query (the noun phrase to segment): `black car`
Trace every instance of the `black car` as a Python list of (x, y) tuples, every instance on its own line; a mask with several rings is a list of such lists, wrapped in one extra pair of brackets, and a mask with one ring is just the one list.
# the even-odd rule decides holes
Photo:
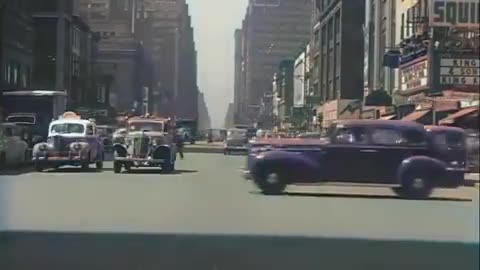
[[(463, 146), (454, 149), (447, 147), (447, 152), (441, 149), (444, 145), (440, 142), (433, 139), (437, 134), (414, 122), (393, 120), (345, 120), (336, 122), (330, 127), (324, 140), (301, 139), (293, 140), (286, 140), (284, 146), (277, 140), (274, 147), (263, 147), (263, 151), (257, 153), (250, 163), (249, 170), (257, 186), (266, 194), (281, 194), (288, 184), (303, 183), (336, 182), (388, 185), (399, 195), (409, 198), (424, 198), (429, 196), (435, 187), (457, 187), (464, 184), (464, 177), (466, 157)], [(461, 130), (455, 129), (446, 131), (457, 134), (458, 143), (464, 144), (465, 137)]]

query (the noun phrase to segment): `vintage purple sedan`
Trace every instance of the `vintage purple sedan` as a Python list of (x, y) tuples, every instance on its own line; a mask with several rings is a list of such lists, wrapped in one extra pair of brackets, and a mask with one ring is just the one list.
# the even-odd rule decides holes
[(33, 161), (37, 171), (42, 171), (48, 168), (56, 168), (67, 165), (80, 166), (84, 170), (88, 169), (90, 164), (96, 164), (96, 168), (99, 170), (103, 169), (104, 153), (104, 148), (102, 143), (96, 133), (96, 126), (93, 121), (83, 119), (71, 112), (67, 112), (57, 120), (52, 121), (49, 126), (49, 132), (47, 141), (35, 145), (33, 149)]
[(343, 182), (359, 184), (376, 184), (392, 187), (395, 192), (403, 197), (416, 199), (427, 198), (435, 187), (443, 187), (454, 188), (464, 184), (465, 161), (466, 156), (461, 153), (446, 156), (438, 153), (438, 144), (432, 143), (428, 131), (421, 125), (413, 122), (392, 120), (345, 120), (334, 123), (329, 129), (326, 137), (322, 140), (303, 139), (291, 140), (276, 140), (269, 144), (263, 141), (258, 145), (252, 144), (248, 159), (248, 165), (249, 173), (255, 183), (264, 194), (281, 194), (289, 184), (303, 183), (334, 182)]

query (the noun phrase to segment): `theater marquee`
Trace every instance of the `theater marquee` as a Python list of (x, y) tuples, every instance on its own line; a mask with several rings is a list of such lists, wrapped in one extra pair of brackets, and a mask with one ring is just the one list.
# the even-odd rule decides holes
[(450, 87), (467, 88), (478, 88), (480, 84), (480, 60), (477, 58), (464, 58), (444, 57), (440, 57), (440, 68), (437, 81), (440, 88), (445, 89)]
[(400, 70), (401, 82), (400, 88), (401, 92), (414, 92), (425, 89), (429, 87), (429, 69), (428, 60), (425, 56), (424, 58), (416, 60), (406, 65), (402, 66)]

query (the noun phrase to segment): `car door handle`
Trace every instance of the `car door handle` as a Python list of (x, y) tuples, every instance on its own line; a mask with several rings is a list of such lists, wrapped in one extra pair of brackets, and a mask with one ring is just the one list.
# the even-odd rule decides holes
[(374, 150), (368, 149), (370, 150), (360, 150), (360, 152), (365, 153), (377, 153), (378, 151), (379, 150)]

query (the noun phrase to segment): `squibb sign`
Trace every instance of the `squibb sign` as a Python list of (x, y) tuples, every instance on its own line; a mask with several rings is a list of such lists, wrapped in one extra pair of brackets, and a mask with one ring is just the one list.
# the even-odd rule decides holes
[(478, 28), (480, 21), (480, 13), (479, 9), (480, 5), (479, 0), (430, 0), (430, 26), (437, 27), (437, 26), (452, 27), (459, 27)]

